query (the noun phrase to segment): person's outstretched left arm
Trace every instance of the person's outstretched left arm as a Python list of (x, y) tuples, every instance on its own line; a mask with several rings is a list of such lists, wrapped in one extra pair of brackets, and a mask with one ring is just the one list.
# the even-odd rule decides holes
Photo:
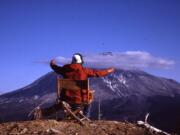
[(103, 70), (97, 70), (88, 68), (84, 68), (86, 73), (88, 76), (89, 77), (102, 77), (107, 75), (113, 72), (114, 72), (115, 69), (114, 68), (110, 68)]

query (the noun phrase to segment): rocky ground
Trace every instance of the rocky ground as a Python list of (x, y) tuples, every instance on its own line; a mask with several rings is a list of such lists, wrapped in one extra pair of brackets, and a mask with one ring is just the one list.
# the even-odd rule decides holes
[(155, 135), (155, 133), (152, 133), (145, 129), (137, 126), (134, 124), (126, 122), (108, 121), (94, 121), (91, 123), (87, 123), (86, 126), (82, 126), (76, 122), (63, 121), (49, 120), (37, 120), (35, 121), (27, 121), (17, 122), (1, 123), (0, 126), (0, 135), (33, 135), (31, 134), (38, 135)]

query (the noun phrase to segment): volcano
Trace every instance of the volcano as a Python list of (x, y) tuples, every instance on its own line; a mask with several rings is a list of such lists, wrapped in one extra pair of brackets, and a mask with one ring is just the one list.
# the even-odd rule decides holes
[[(143, 71), (137, 70), (130, 70), (120, 69), (105, 77), (99, 78), (90, 78), (90, 87), (95, 90), (95, 97), (91, 107), (91, 119), (98, 119), (98, 108), (99, 102), (101, 106), (100, 110), (101, 114), (101, 119), (106, 120), (114, 120), (135, 122), (135, 121), (144, 119), (145, 114), (150, 112), (150, 116), (148, 122), (154, 126), (164, 130), (170, 132), (174, 131), (180, 124), (180, 83), (176, 82), (175, 80), (154, 76)], [(23, 88), (7, 93), (0, 95), (0, 121), (5, 122), (9, 121), (26, 120), (28, 119), (27, 114), (36, 106), (41, 103), (44, 103), (42, 107), (50, 106), (55, 103), (56, 97), (56, 80), (57, 76), (54, 72), (50, 72), (35, 81), (31, 84)]]

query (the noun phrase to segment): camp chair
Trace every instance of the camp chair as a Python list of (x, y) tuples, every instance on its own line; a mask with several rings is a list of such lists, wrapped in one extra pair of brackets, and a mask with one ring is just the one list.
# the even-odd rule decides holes
[(71, 90), (75, 91), (80, 90), (86, 90), (87, 94), (85, 95), (87, 96), (86, 99), (88, 100), (86, 100), (81, 103), (82, 105), (85, 104), (90, 104), (92, 102), (93, 98), (93, 92), (95, 91), (90, 90), (89, 86), (89, 82), (88, 78), (87, 80), (80, 80), (64, 79), (60, 79), (58, 76), (57, 81), (57, 99), (60, 99), (56, 102), (61, 102), (61, 103), (65, 113), (66, 113), (66, 117), (70, 117), (69, 116), (84, 125), (83, 120), (86, 120), (90, 122), (90, 121), (84, 114), (83, 116), (82, 109), (82, 108), (77, 109), (73, 111), (70, 106), (66, 101), (61, 101), (61, 100), (60, 97), (60, 96), (62, 89), (65, 90)]

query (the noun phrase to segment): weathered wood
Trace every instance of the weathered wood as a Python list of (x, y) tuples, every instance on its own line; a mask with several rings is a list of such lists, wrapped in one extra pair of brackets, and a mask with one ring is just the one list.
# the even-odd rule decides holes
[(84, 89), (89, 90), (89, 81), (87, 80), (77, 80), (67, 79), (63, 79), (57, 78), (57, 95), (59, 99), (60, 95), (62, 89), (71, 90), (76, 90), (74, 91)]
[(172, 135), (170, 134), (165, 132), (155, 127), (154, 127), (147, 122), (148, 116), (149, 118), (149, 113), (147, 113), (145, 117), (145, 122), (141, 121), (137, 121), (137, 125), (142, 126), (146, 128), (152, 132), (161, 133), (159, 134), (166, 135)]
[(28, 117), (31, 117), (36, 110), (39, 109), (40, 109), (40, 107), (46, 103), (48, 103), (46, 102), (50, 100), (48, 99), (45, 100), (38, 105), (34, 108), (28, 113)]
[(68, 113), (81, 124), (84, 125), (86, 124), (78, 117), (74, 114), (68, 106), (69, 106), (66, 102), (62, 101), (62, 105), (63, 107), (67, 112)]

